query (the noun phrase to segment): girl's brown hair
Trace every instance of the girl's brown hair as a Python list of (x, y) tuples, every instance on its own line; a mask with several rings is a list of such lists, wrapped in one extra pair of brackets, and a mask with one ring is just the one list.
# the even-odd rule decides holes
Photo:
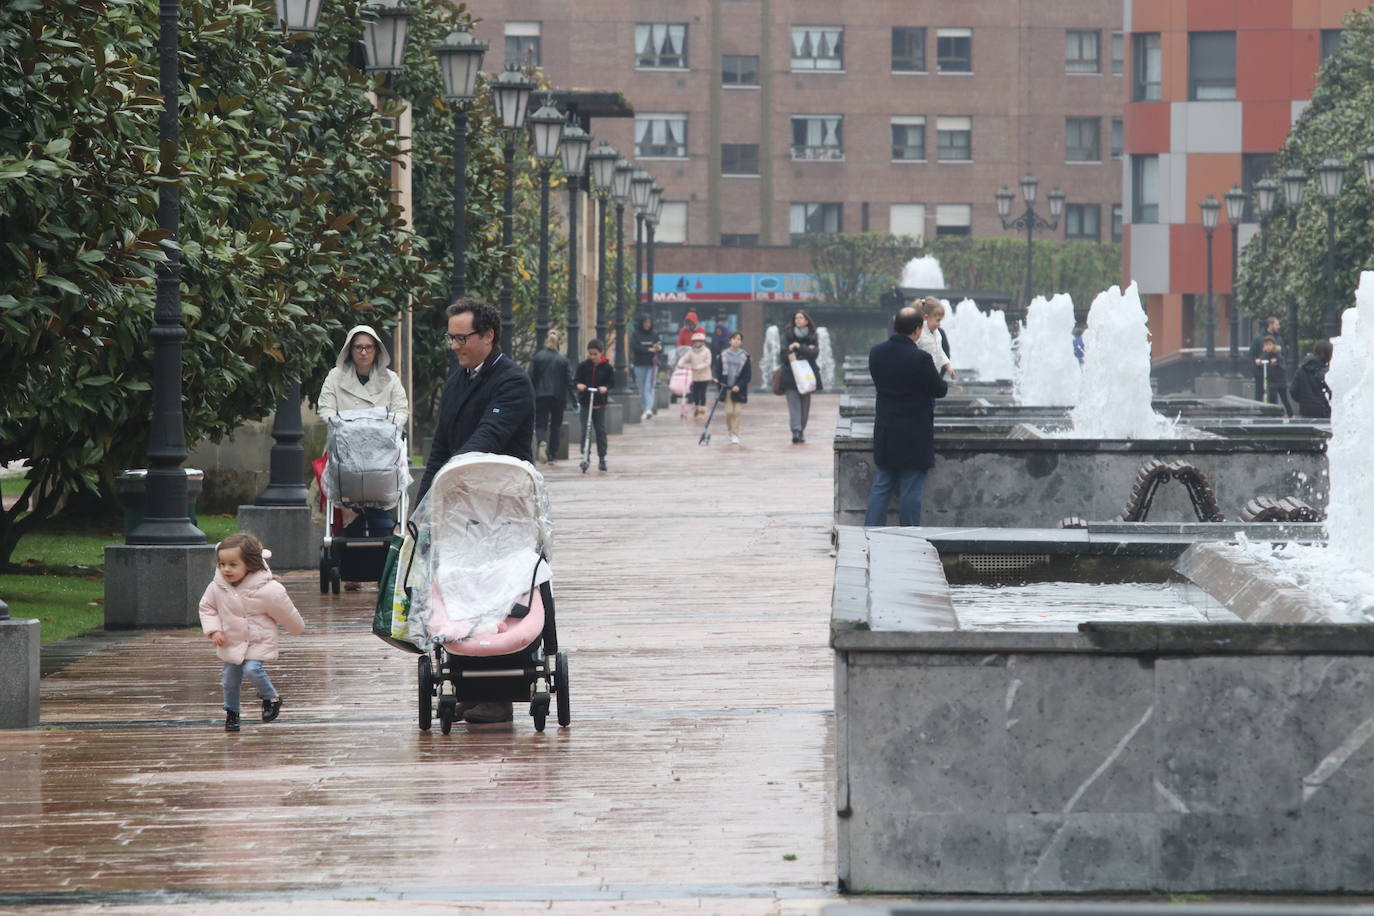
[(255, 536), (245, 533), (234, 533), (225, 538), (216, 545), (217, 556), (219, 551), (237, 548), (249, 572), (260, 571), (266, 568), (262, 544)]
[(944, 305), (937, 299), (933, 297), (925, 297), (920, 304), (919, 310), (923, 319), (936, 315), (943, 317), (946, 311)]

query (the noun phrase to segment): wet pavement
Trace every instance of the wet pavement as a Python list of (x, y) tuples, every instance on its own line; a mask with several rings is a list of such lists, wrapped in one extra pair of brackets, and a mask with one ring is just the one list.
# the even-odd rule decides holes
[(557, 530), (553, 557), (560, 640), (569, 653), (572, 727), (537, 733), (519, 705), (513, 725), (457, 726), (449, 736), (416, 728), (415, 659), (369, 635), (374, 590), (323, 598), (313, 572), (284, 576), (309, 628), (305, 636), (282, 638), (283, 658), (267, 666), (285, 702), (279, 721), (260, 724), (246, 685), (242, 733), (223, 733), (214, 650), (198, 631), (160, 631), (107, 641), (43, 679), (41, 729), (0, 733), (0, 911), (83, 913), (467, 912), (809, 914), (834, 901), (831, 654), (826, 644), (830, 588), (831, 450), (836, 400), (817, 397), (807, 445), (790, 446), (783, 400), (760, 394), (746, 408), (743, 446), (729, 446), (722, 423), (709, 446), (697, 446), (699, 426), (668, 411), (611, 439), (610, 474), (580, 473), (574, 460), (547, 470)]

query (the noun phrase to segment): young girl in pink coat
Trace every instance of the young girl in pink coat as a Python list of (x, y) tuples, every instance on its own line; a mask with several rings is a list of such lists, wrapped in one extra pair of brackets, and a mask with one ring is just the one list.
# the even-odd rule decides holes
[(200, 600), (199, 611), (203, 629), (217, 648), (217, 655), (224, 662), (222, 676), (226, 731), (238, 732), (241, 682), (245, 674), (253, 681), (261, 697), (263, 722), (273, 721), (280, 713), (281, 699), (263, 666), (263, 662), (277, 659), (278, 624), (294, 636), (304, 632), (305, 624), (281, 583), (275, 579), (265, 562), (270, 553), (264, 550), (257, 538), (249, 534), (235, 533), (217, 544), (217, 573)]

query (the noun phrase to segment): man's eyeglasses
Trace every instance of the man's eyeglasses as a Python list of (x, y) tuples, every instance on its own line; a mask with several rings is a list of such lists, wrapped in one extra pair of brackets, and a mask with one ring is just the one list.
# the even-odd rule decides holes
[(446, 333), (443, 335), (445, 340), (450, 343), (455, 343), (459, 346), (465, 346), (467, 342), (471, 337), (478, 336), (480, 332), (475, 331), (473, 332), (456, 334)]

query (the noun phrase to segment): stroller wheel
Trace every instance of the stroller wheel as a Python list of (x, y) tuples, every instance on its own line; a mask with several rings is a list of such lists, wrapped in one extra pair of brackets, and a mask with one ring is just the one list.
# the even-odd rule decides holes
[(455, 716), (456, 706), (441, 699), (438, 713), (442, 734), (446, 735), (450, 734)]
[(535, 694), (531, 701), (530, 710), (536, 731), (542, 733), (545, 729), (550, 702), (549, 694), (545, 692), (540, 692)]
[(320, 552), (319, 570), (320, 594), (326, 594), (329, 592), (330, 582), (330, 571), (329, 554), (327, 548), (321, 545)]
[(560, 727), (567, 727), (570, 723), (569, 686), (568, 675), (567, 652), (559, 651), (556, 655), (555, 687), (557, 704), (557, 720)]
[(428, 732), (431, 728), (433, 716), (432, 702), (434, 690), (434, 682), (432, 672), (432, 665), (428, 656), (424, 655), (419, 657), (418, 666), (418, 709), (419, 729)]
[(341, 588), (341, 576), (337, 567), (331, 566), (329, 573), (330, 581), (330, 591), (335, 595), (340, 594)]

